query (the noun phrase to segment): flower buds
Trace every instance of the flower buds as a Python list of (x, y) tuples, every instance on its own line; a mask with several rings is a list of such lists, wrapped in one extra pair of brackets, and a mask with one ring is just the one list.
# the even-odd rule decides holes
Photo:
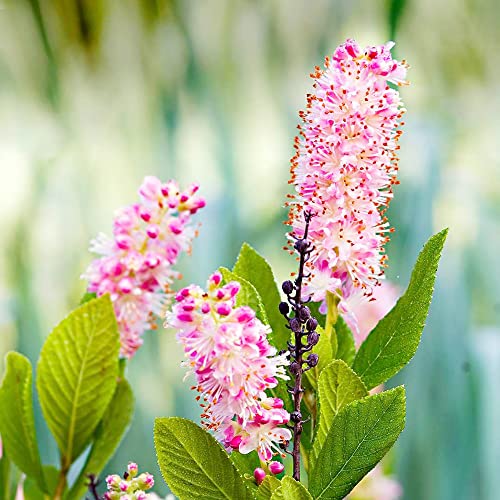
[(310, 317), (307, 322), (306, 327), (309, 332), (313, 332), (317, 327), (318, 326), (318, 322), (315, 317)]
[(307, 240), (303, 239), (300, 239), (295, 242), (294, 247), (297, 251), (300, 254), (304, 253), (307, 251), (309, 244)]
[(258, 485), (260, 485), (264, 480), (266, 476), (266, 475), (265, 471), (261, 468), (256, 468), (254, 471), (254, 477)]
[(283, 282), (282, 287), (283, 292), (287, 295), (289, 295), (293, 292), (294, 288), (292, 281), (288, 280), (287, 280)]
[(279, 310), (282, 315), (286, 316), (289, 312), (289, 306), (287, 302), (281, 302), (279, 305)]
[(299, 319), (303, 322), (307, 321), (310, 317), (310, 309), (306, 306), (302, 306), (298, 311)]
[(319, 359), (318, 355), (316, 353), (312, 353), (308, 356), (307, 361), (307, 363), (310, 368), (311, 368), (315, 367), (318, 363)]
[(284, 465), (281, 463), (276, 461), (272, 461), (269, 465), (269, 471), (274, 475), (276, 475), (282, 473), (284, 469)]
[(310, 346), (315, 346), (319, 341), (320, 336), (317, 332), (313, 331), (314, 332), (310, 332), (307, 337), (307, 341)]

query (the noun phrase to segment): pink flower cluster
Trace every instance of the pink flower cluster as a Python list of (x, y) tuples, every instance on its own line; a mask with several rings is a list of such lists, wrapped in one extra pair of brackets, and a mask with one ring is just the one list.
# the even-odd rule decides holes
[(130, 462), (128, 465), (127, 470), (123, 478), (116, 474), (107, 476), (106, 481), (108, 491), (104, 495), (104, 500), (147, 500), (150, 496), (145, 492), (154, 486), (154, 478), (151, 474), (147, 473), (138, 474), (138, 467), (136, 463)]
[(286, 355), (278, 355), (267, 339), (270, 329), (257, 318), (254, 310), (247, 306), (235, 306), (241, 284), (233, 281), (222, 285), (222, 275), (216, 271), (208, 280), (206, 292), (198, 286), (192, 285), (179, 291), (175, 298), (177, 302), (167, 316), (167, 325), (178, 329), (177, 339), (183, 345), (188, 365), (196, 377), (198, 384), (192, 388), (201, 393), (198, 397), (204, 410), (202, 416), (205, 427), (215, 431), (228, 450), (236, 449), (245, 454), (256, 449), (262, 460), (269, 461), (278, 450), (279, 443), (290, 440), (291, 436), (290, 430), (279, 426), (289, 423), (290, 414), (283, 408), (283, 400), (267, 397), (265, 391), (276, 386), (279, 378), (286, 378), (284, 365), (288, 362)]
[(118, 211), (113, 223), (113, 238), (100, 234), (91, 244), (90, 250), (102, 256), (92, 262), (83, 276), (89, 282), (87, 290), (100, 296), (108, 292), (113, 302), (121, 337), (121, 355), (130, 359), (142, 344), (142, 335), (145, 331), (154, 327), (154, 315), (162, 315), (172, 279), (180, 276), (172, 268), (181, 252), (188, 252), (192, 241), (198, 231), (191, 224), (191, 216), (205, 205), (205, 200), (197, 195), (198, 185), (194, 184), (182, 192), (174, 180), (163, 184), (158, 178), (149, 176), (145, 178), (139, 190), (140, 202), (129, 205)]
[(393, 60), (390, 51), (394, 44), (390, 42), (385, 45), (361, 49), (355, 41), (348, 40), (335, 50), (332, 58), (326, 57), (324, 70), (317, 67), (311, 76), (314, 80), (313, 91), (307, 98), (307, 110), (299, 113), (303, 123), (299, 126), (300, 136), (296, 138), (296, 154), (292, 159), (290, 183), (295, 186), (296, 194), (291, 196), (289, 224), (293, 227), (291, 235), (300, 238), (304, 234), (304, 210), (315, 214), (310, 224), (309, 239), (315, 247), (309, 262), (311, 277), (304, 291), (315, 301), (323, 301), (327, 290), (344, 299), (360, 289), (365, 296), (370, 295), (384, 273), (385, 262), (384, 245), (388, 240), (389, 227), (383, 212), (392, 197), (392, 186), (396, 183), (398, 142), (404, 109), (398, 92), (389, 86), (388, 82), (398, 85), (405, 84), (406, 63)]

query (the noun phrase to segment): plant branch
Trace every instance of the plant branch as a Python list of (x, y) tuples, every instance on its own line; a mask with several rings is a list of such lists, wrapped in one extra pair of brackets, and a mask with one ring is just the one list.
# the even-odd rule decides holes
[[(288, 303), (284, 302), (280, 303), (280, 311), (288, 321), (288, 326), (293, 333), (295, 343), (289, 343), (289, 350), (292, 361), (289, 368), (294, 380), (294, 384), (289, 391), (292, 395), (294, 408), (290, 417), (293, 427), (293, 448), (292, 452), (293, 464), (293, 478), (300, 482), (300, 442), (304, 422), (301, 412), (301, 404), (304, 393), (304, 389), (302, 385), (302, 379), (304, 371), (318, 365), (318, 356), (314, 353), (309, 354), (305, 361), (304, 354), (311, 350), (319, 341), (319, 335), (315, 330), (318, 324), (317, 320), (311, 316), (309, 308), (305, 305), (308, 301), (302, 300), (302, 287), (304, 279), (309, 276), (304, 271), (313, 249), (311, 243), (307, 241), (310, 221), (313, 216), (310, 211), (304, 212), (305, 226), (303, 237), (295, 240), (294, 248), (299, 255), (299, 267), (297, 276), (293, 283), (288, 280), (283, 283), (282, 288), (287, 296)], [(289, 316), (290, 306), (294, 315)], [(303, 337), (307, 337), (305, 345), (303, 341)]]

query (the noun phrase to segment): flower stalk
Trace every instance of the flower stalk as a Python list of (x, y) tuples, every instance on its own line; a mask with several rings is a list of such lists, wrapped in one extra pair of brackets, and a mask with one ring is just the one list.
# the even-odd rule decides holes
[(310, 275), (304, 271), (314, 246), (307, 240), (310, 221), (314, 215), (310, 212), (305, 210), (304, 215), (305, 225), (303, 237), (295, 240), (294, 247), (299, 256), (299, 268), (298, 273), (294, 281), (287, 280), (282, 284), (282, 288), (287, 297), (287, 302), (280, 303), (280, 311), (285, 317), (288, 323), (287, 327), (293, 332), (294, 343), (288, 342), (290, 356), (292, 360), (289, 369), (295, 382), (289, 387), (289, 391), (292, 395), (294, 409), (290, 417), (293, 430), (293, 449), (291, 453), (293, 461), (293, 478), (300, 482), (300, 443), (303, 425), (307, 420), (302, 419), (301, 406), (304, 390), (302, 383), (302, 379), (304, 372), (318, 364), (318, 355), (312, 352), (305, 358), (305, 354), (311, 351), (319, 340), (319, 335), (316, 331), (318, 324), (317, 320), (312, 316), (306, 304), (309, 300), (304, 301), (302, 297), (302, 285), (304, 280)]

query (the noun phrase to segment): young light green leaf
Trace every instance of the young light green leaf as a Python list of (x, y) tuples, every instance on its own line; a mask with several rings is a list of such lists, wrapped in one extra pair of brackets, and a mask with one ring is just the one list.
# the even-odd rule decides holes
[(257, 316), (264, 324), (268, 324), (268, 319), (260, 295), (252, 284), (247, 280), (224, 267), (220, 267), (220, 271), (225, 282), (236, 281), (240, 283), (241, 287), (236, 299), (236, 305), (241, 306), (245, 305), (251, 307), (256, 312)]
[(430, 238), (420, 253), (412, 273), (409, 285), (405, 293), (398, 301), (394, 307), (378, 324), (361, 346), (354, 360), (353, 369), (360, 375), (368, 390), (384, 382), (394, 375), (409, 362), (414, 355), (418, 347), (431, 301), (438, 265), (448, 230), (446, 229)]
[(28, 476), (35, 478), (40, 488), (44, 491), (46, 490), (36, 437), (33, 408), (32, 379), (32, 368), (29, 360), (17, 352), (9, 352), (6, 357), (6, 372), (0, 390), (0, 432), (6, 452), (11, 460)]
[(105, 295), (97, 299), (91, 300), (70, 313), (49, 335), (42, 349), (38, 365), (37, 384), (41, 407), (49, 428), (54, 436), (61, 452), (64, 468), (68, 468), (87, 446), (115, 391), (118, 369), (119, 338), (112, 304), (109, 296)]
[(310, 476), (309, 487), (311, 493), (315, 499), (342, 500), (365, 475), (378, 463), (392, 446), (404, 428), (405, 418), (405, 394), (403, 386), (350, 403), (340, 411), (331, 426), (330, 430)]
[(277, 478), (273, 476), (267, 475), (259, 486), (256, 493), (256, 500), (270, 500), (275, 490), (280, 487), (281, 483)]
[(155, 422), (154, 439), (158, 463), (164, 479), (174, 494), (182, 500), (225, 500), (249, 500), (253, 498), (253, 494), (246, 486), (237, 469), (231, 462), (228, 455), (211, 435), (193, 422), (182, 418), (172, 417), (170, 418), (157, 418)]
[(322, 372), (319, 378), (318, 386), (319, 410), (319, 419), (310, 457), (311, 470), (315, 467), (315, 462), (326, 440), (334, 419), (342, 408), (351, 403), (368, 395), (368, 393), (363, 383), (357, 375), (341, 360), (335, 360), (326, 367)]
[(286, 476), (282, 479), (280, 487), (275, 490), (271, 496), (271, 500), (313, 500), (313, 498), (304, 485), (289, 476)]
[(288, 341), (290, 337), (290, 332), (285, 326), (285, 322), (284, 318), (279, 311), (280, 295), (271, 267), (264, 257), (263, 257), (254, 249), (249, 244), (244, 243), (241, 248), (240, 252), (233, 270), (235, 274), (245, 279), (253, 285), (259, 294), (267, 314), (272, 331), (270, 338), (271, 343), (279, 350), (286, 349)]
[(338, 346), (336, 358), (344, 361), (347, 365), (351, 366), (353, 361), (355, 357), (356, 351), (354, 338), (352, 332), (345, 322), (341, 316), (339, 316), (335, 325), (335, 330), (337, 338)]
[(127, 380), (121, 379), (117, 384), (113, 398), (109, 404), (104, 415), (95, 432), (92, 446), (85, 464), (79, 476), (72, 487), (67, 496), (68, 500), (75, 498), (81, 498), (87, 489), (88, 475), (92, 474), (97, 477), (101, 472), (117, 448), (128, 429), (132, 419), (134, 407), (134, 398), (132, 390)]

